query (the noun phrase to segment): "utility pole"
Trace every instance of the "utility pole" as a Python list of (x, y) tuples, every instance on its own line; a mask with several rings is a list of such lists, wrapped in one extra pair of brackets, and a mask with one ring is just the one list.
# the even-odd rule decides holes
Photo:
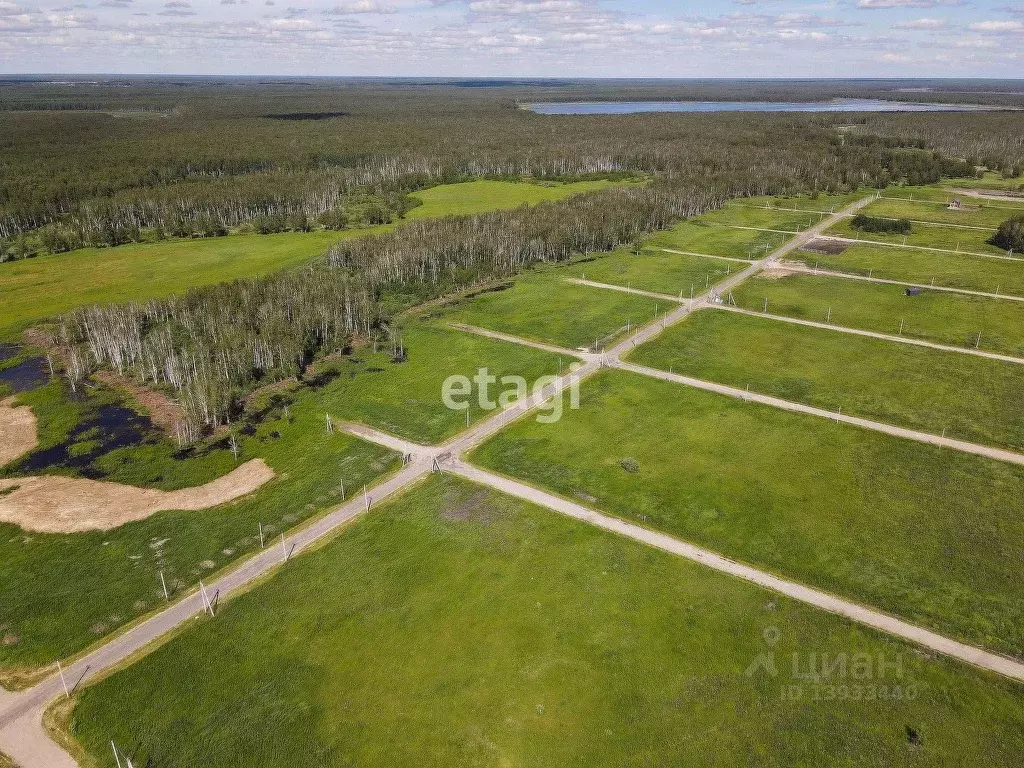
[(162, 570), (160, 572), (160, 578), (165, 598), (169, 603), (169, 595), (166, 583), (164, 578), (164, 574)]
[(61, 663), (58, 658), (57, 663), (59, 674), (61, 681), (65, 694), (66, 699), (70, 699), (70, 695), (63, 672)]

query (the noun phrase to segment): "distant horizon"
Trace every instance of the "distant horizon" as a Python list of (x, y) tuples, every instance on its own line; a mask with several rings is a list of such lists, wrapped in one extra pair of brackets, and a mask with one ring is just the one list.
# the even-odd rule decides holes
[(802, 0), (709, 0), (697, 9), (666, 0), (290, 0), (287, 4), (273, 0), (87, 0), (65, 5), (56, 0), (0, 0), (0, 72), (135, 73), (185, 75), (324, 76), (398, 77), (401, 71), (430, 72), (416, 77), (556, 77), (671, 78), (744, 77), (821, 79), (857, 75), (872, 78), (1018, 78), (1024, 59), (1024, 5), (956, 0), (845, 0), (815, 5)]
[(1024, 77), (996, 76), (957, 76), (953, 77), (925, 76), (901, 76), (897, 75), (869, 77), (823, 76), (773, 76), (769, 77), (747, 76), (574, 76), (550, 75), (544, 76), (522, 75), (416, 75), (296, 74), (274, 73), (255, 74), (233, 73), (139, 72), (5, 72), (0, 69), (0, 78), (21, 78), (30, 79), (64, 77), (77, 79), (95, 77), (120, 78), (259, 79), (272, 78), (286, 80), (310, 79), (327, 80), (358, 80), (377, 81), (418, 80), (448, 82), (479, 80), (499, 82), (664, 82), (837, 82), (852, 83), (891, 82), (933, 82), (944, 83), (967, 82), (1018, 82), (1024, 85)]

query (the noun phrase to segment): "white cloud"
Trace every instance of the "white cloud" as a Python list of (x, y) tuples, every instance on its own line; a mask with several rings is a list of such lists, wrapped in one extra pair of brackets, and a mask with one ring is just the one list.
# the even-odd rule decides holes
[(375, 0), (353, 0), (350, 2), (344, 2), (336, 5), (324, 11), (325, 15), (338, 16), (360, 14), (389, 14), (397, 11), (396, 6), (378, 2)]
[(995, 33), (1015, 33), (1024, 32), (1024, 22), (1013, 20), (990, 20), (970, 24), (969, 27), (972, 31)]
[(913, 20), (898, 22), (892, 26), (902, 29), (921, 30), (934, 30), (945, 29), (948, 25), (945, 19), (929, 18), (921, 18)]
[(865, 9), (883, 9), (906, 8), (930, 8), (942, 6), (957, 5), (961, 4), (960, 0), (858, 0), (856, 8)]

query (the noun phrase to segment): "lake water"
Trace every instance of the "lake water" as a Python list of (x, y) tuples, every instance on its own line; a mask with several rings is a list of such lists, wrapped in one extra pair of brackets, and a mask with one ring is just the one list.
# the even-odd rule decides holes
[(731, 111), (748, 112), (875, 112), (988, 111), (1000, 108), (981, 105), (959, 104), (918, 103), (868, 99), (838, 99), (826, 102), (763, 102), (739, 101), (618, 102), (538, 103), (524, 105), (525, 108), (540, 114), (553, 115), (622, 114), (661, 112), (727, 112)]

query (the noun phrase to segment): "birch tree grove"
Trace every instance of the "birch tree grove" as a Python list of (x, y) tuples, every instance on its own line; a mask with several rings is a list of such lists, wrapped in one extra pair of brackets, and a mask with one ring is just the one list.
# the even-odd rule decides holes
[(356, 338), (388, 333), (388, 312), (404, 305), (514, 274), (534, 263), (567, 260), (573, 253), (610, 249), (633, 240), (640, 232), (667, 227), (681, 217), (695, 215), (722, 204), (726, 195), (721, 191), (658, 184), (650, 187), (615, 189), (531, 208), (413, 223), (388, 235), (341, 242), (314, 264), (264, 277), (193, 289), (181, 296), (148, 301), (81, 308), (61, 318), (61, 337), (74, 348), (77, 368), (67, 373), (74, 385), (91, 369), (109, 367), (149, 385), (173, 390), (185, 408), (186, 440), (226, 423), (243, 395), (256, 386), (299, 375), (316, 356), (344, 349)]

